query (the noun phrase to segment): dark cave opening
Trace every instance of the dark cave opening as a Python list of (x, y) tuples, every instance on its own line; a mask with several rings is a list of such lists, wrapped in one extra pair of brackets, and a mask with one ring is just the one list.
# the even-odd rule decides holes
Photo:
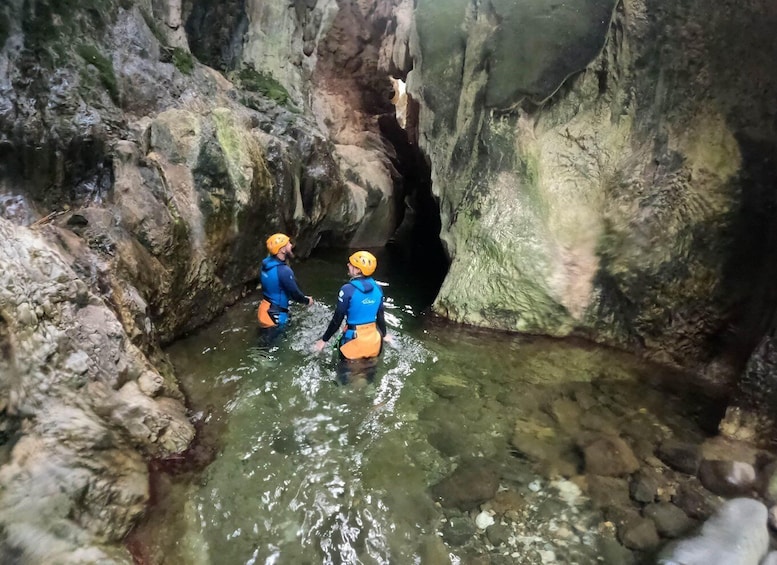
[[(394, 114), (382, 114), (378, 120), (381, 133), (394, 149), (396, 154), (394, 165), (400, 177), (396, 184), (397, 228), (387, 244), (387, 250), (399, 268), (404, 269), (423, 285), (430, 297), (430, 303), (434, 300), (447, 274), (449, 267), (449, 259), (440, 237), (441, 224), (439, 204), (432, 191), (431, 171), (429, 162), (417, 143), (417, 133), (419, 105), (410, 95), (405, 94), (406, 104)], [(397, 91), (392, 91), (392, 103), (397, 97)]]

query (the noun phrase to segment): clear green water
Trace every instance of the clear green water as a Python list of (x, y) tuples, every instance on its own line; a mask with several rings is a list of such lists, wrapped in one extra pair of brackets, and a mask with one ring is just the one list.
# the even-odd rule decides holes
[[(203, 330), (168, 348), (200, 430), (200, 442), (188, 459), (212, 460), (203, 470), (155, 474), (152, 508), (129, 542), (139, 561), (156, 564), (465, 563), (488, 553), (492, 563), (614, 563), (625, 558), (611, 532), (601, 526), (603, 519), (569, 478), (581, 472), (583, 463), (570, 444), (584, 413), (604, 418), (635, 446), (638, 456), (666, 436), (701, 441), (704, 411), (688, 409), (687, 393), (668, 386), (677, 376), (617, 352), (577, 342), (526, 338), (463, 329), (430, 320), (418, 314), (431, 298), (408, 274), (376, 278), (386, 281), (387, 319), (398, 346), (386, 349), (373, 384), (336, 385), (332, 356), (311, 354), (311, 346), (328, 324), (338, 287), (345, 281), (345, 256), (310, 259), (294, 268), (301, 288), (319, 301), (312, 308), (295, 307), (290, 333), (268, 357), (256, 347), (255, 312), (259, 297), (250, 297)], [(500, 491), (515, 495), (512, 510), (495, 514), (502, 536), (478, 528), (474, 521), (480, 510), (445, 509), (435, 502), (428, 488), (450, 474), (462, 461), (473, 457), (498, 471)], [(512, 444), (515, 431), (533, 434), (545, 454), (523, 453)]]

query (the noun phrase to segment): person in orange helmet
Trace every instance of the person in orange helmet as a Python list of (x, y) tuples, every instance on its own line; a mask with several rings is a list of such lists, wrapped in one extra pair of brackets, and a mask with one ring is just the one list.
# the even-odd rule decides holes
[[(381, 352), (384, 338), (388, 341), (384, 312), (383, 293), (380, 287), (372, 277), (377, 265), (376, 257), (367, 251), (358, 251), (349, 257), (347, 267), (350, 280), (340, 288), (336, 309), (328, 326), (322, 337), (314, 344), (314, 349), (319, 352), (323, 350), (327, 343), (345, 320), (346, 324), (345, 329), (339, 339), (338, 348), (341, 360), (351, 362), (362, 359), (377, 359)], [(373, 362), (368, 380), (373, 380), (375, 364)], [(342, 381), (343, 372), (338, 371)]]
[(289, 304), (290, 300), (311, 306), (314, 302), (312, 297), (304, 295), (297, 285), (292, 269), (288, 264), (288, 259), (293, 257), (293, 245), (288, 236), (282, 233), (277, 233), (270, 236), (266, 242), (268, 255), (262, 262), (260, 275), (263, 298), (258, 309), (257, 316), (261, 328), (267, 330), (268, 343), (272, 341), (285, 330), (289, 320)]

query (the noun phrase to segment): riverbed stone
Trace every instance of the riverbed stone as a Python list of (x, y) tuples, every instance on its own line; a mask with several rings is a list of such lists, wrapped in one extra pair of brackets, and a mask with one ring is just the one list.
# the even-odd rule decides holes
[(579, 422), (582, 411), (579, 405), (572, 399), (562, 397), (554, 400), (548, 410), (563, 431), (568, 434), (574, 434), (579, 428)]
[(630, 479), (629, 487), (631, 497), (636, 501), (644, 503), (653, 502), (658, 496), (660, 487), (665, 481), (663, 475), (656, 470), (650, 467), (643, 467), (636, 472)]
[(690, 517), (699, 520), (705, 520), (714, 513), (717, 508), (721, 506), (723, 500), (703, 487), (697, 478), (688, 478), (678, 481), (677, 491), (672, 497), (672, 502), (680, 508)]
[(617, 507), (631, 507), (632, 504), (629, 495), (629, 488), (628, 483), (625, 479), (593, 475), (586, 475), (586, 492), (594, 504), (598, 507), (603, 508), (616, 506)]
[(602, 433), (607, 435), (614, 436), (618, 436), (618, 430), (616, 417), (606, 408), (597, 406), (592, 409), (585, 412), (580, 416), (579, 423), (580, 427), (584, 429)]
[(756, 476), (755, 470), (751, 464), (739, 461), (719, 460), (705, 460), (701, 461), (698, 473), (699, 480), (705, 488), (716, 494), (727, 497), (735, 497), (749, 494), (755, 486)]
[(464, 378), (459, 376), (448, 374), (439, 374), (433, 376), (429, 384), (430, 387), (435, 393), (443, 398), (452, 399), (460, 396), (472, 394), (473, 388), (470, 382)]
[(431, 487), (431, 491), (434, 497), (439, 500), (443, 507), (450, 508), (458, 508), (462, 510), (469, 510), (490, 499), (496, 494), (499, 483), (499, 475), (496, 467), (491, 461), (484, 459), (469, 459), (462, 462), (452, 474)]
[(720, 460), (739, 461), (755, 465), (763, 451), (745, 442), (737, 441), (721, 435), (717, 435), (713, 437), (705, 439), (700, 446), (700, 452), (702, 459), (713, 460)]
[(692, 443), (679, 441), (675, 439), (670, 439), (661, 443), (657, 450), (657, 455), (661, 460), (672, 469), (691, 475), (696, 475), (700, 461), (700, 453), (698, 445)]
[(620, 543), (616, 538), (608, 536), (601, 536), (597, 547), (599, 555), (605, 565), (633, 565), (635, 562), (634, 554)]
[(496, 547), (500, 546), (506, 543), (513, 532), (508, 526), (499, 523), (489, 526), (486, 530), (486, 534), (490, 543)]
[(501, 490), (494, 495), (494, 497), (483, 505), (483, 509), (493, 511), (497, 517), (502, 517), (509, 513), (517, 513), (525, 507), (526, 503), (525, 497), (520, 493), (512, 488), (505, 490)]
[(473, 521), (466, 517), (460, 516), (456, 516), (448, 519), (441, 529), (442, 534), (445, 541), (452, 546), (459, 547), (467, 544), (470, 540), (477, 532), (477, 528)]
[(761, 562), (759, 565), (777, 565), (777, 551), (772, 551), (767, 554), (767, 555)]
[(644, 551), (654, 549), (659, 545), (660, 541), (654, 522), (650, 518), (638, 517), (621, 526), (618, 531), (619, 538), (625, 547), (631, 549)]
[(523, 416), (517, 419), (511, 439), (511, 445), (520, 453), (529, 459), (535, 461), (542, 461), (552, 455), (568, 448), (571, 442), (566, 436), (559, 435), (559, 431), (553, 426), (553, 422), (546, 416), (538, 412), (529, 416)]
[(680, 508), (673, 504), (666, 502), (648, 504), (643, 510), (643, 515), (653, 520), (657, 531), (662, 537), (675, 538), (685, 534), (698, 524), (697, 522), (689, 518)]
[(773, 461), (764, 466), (759, 473), (758, 484), (758, 491), (762, 497), (771, 504), (777, 503), (777, 461)]
[(772, 530), (777, 531), (777, 505), (774, 505), (769, 508), (768, 513), (768, 523)]
[(599, 436), (583, 444), (582, 448), (584, 453), (586, 473), (597, 475), (618, 477), (631, 474), (639, 468), (639, 464), (630, 447), (621, 438), (613, 436)]
[(620, 530), (630, 523), (636, 523), (641, 516), (639, 510), (633, 506), (612, 506), (605, 508), (603, 513), (605, 518), (614, 525), (616, 529)]
[(422, 563), (428, 563), (431, 565), (450, 565), (449, 550), (441, 538), (436, 535), (426, 535), (419, 545), (419, 553)]

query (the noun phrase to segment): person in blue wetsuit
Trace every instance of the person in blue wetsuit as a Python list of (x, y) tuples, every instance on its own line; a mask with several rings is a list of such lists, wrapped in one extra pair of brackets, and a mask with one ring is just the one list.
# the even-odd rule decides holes
[(259, 305), (257, 316), (267, 346), (283, 333), (289, 321), (289, 301), (293, 300), (303, 304), (312, 305), (314, 301), (312, 297), (304, 295), (297, 285), (292, 269), (286, 261), (293, 256), (293, 246), (288, 235), (277, 233), (269, 237), (266, 242), (268, 255), (262, 262), (260, 275), (263, 298)]
[(338, 342), (338, 348), (341, 361), (338, 375), (343, 382), (354, 380), (348, 377), (357, 366), (360, 373), (366, 373), (368, 382), (373, 380), (378, 357), (382, 350), (383, 339), (388, 340), (384, 313), (383, 294), (381, 288), (371, 276), (377, 267), (377, 259), (368, 251), (358, 251), (349, 257), (347, 268), (350, 279), (339, 291), (336, 309), (328, 326), (322, 337), (314, 345), (315, 350), (321, 352), (345, 320), (346, 324)]

